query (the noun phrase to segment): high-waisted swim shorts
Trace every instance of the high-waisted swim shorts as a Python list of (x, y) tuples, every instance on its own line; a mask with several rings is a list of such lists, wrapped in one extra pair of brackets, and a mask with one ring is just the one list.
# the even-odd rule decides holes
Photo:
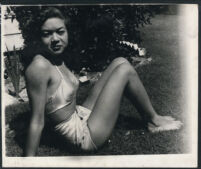
[(94, 150), (98, 149), (97, 148), (92, 139), (90, 135), (89, 126), (88, 128), (87, 121), (91, 113), (91, 110), (81, 106), (76, 106), (76, 108), (75, 112), (71, 115), (70, 119), (67, 120), (55, 126), (55, 131), (61, 135), (63, 137), (69, 141), (73, 144), (79, 147), (83, 150), (89, 151)]

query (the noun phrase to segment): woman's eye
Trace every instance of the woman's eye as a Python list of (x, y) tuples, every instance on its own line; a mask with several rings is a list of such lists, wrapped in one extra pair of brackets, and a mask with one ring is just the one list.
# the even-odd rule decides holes
[(45, 37), (47, 37), (51, 35), (51, 33), (49, 32), (42, 32), (42, 36)]
[(60, 30), (56, 32), (60, 35), (62, 35), (66, 32), (64, 30)]

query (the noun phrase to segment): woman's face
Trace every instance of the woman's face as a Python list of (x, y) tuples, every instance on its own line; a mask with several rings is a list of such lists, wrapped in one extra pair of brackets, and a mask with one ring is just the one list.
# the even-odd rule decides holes
[(42, 33), (42, 37), (41, 38), (42, 42), (45, 47), (45, 50), (49, 52), (53, 55), (58, 55), (62, 54), (66, 47), (67, 47), (68, 43), (68, 33), (63, 19), (61, 19), (56, 17), (54, 18), (50, 18), (45, 21), (41, 28)]

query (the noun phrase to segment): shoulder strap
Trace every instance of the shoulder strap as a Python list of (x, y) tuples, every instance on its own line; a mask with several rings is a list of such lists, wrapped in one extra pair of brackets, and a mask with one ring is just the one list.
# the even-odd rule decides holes
[(64, 77), (63, 77), (62, 73), (56, 65), (56, 68), (62, 78), (64, 79)]

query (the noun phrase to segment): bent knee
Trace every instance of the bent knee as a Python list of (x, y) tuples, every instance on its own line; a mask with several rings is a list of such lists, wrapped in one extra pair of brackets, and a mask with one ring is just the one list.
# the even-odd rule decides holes
[(121, 64), (117, 67), (117, 69), (118, 73), (124, 75), (137, 75), (137, 73), (134, 68), (131, 64), (127, 64), (126, 62)]
[(112, 62), (112, 63), (114, 66), (118, 66), (124, 63), (130, 64), (126, 58), (122, 57), (117, 57), (119, 58), (115, 58)]

